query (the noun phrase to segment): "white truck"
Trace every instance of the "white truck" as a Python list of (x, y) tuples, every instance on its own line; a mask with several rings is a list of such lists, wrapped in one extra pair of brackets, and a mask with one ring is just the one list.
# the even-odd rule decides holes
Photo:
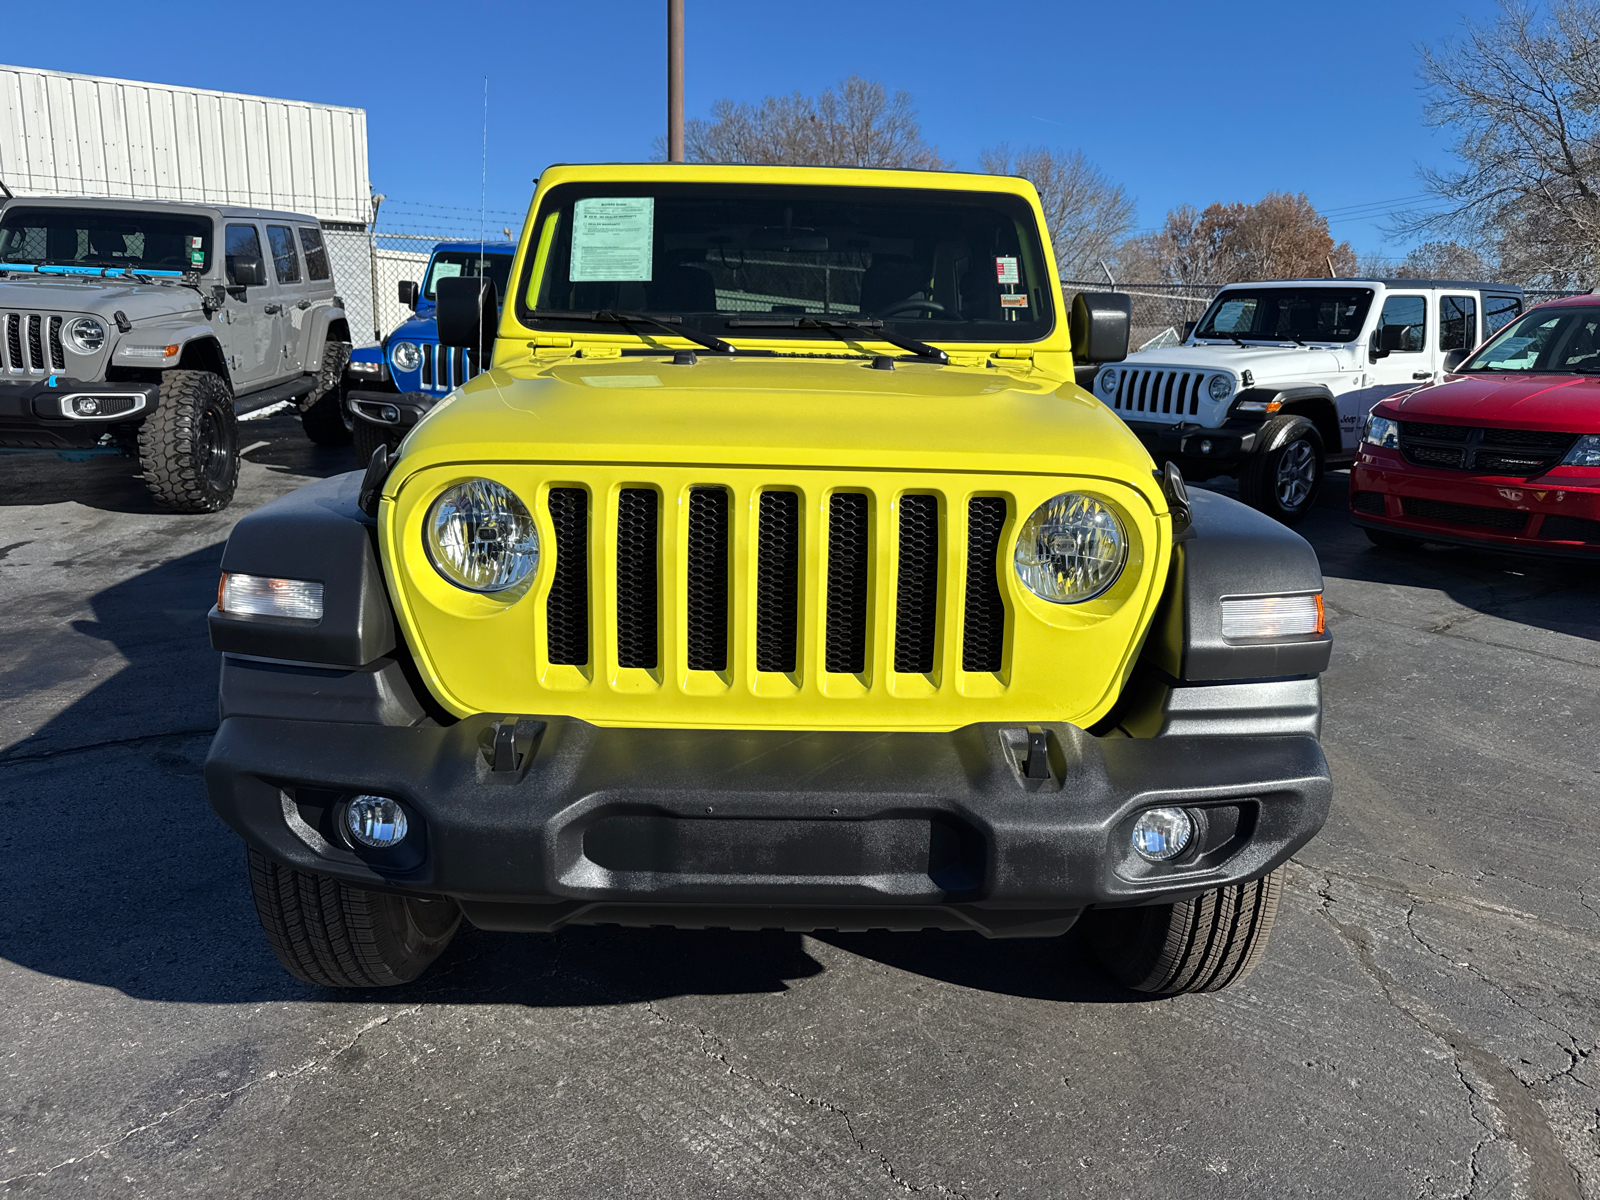
[(1093, 381), (1094, 394), (1123, 418), (1160, 463), (1171, 459), (1190, 480), (1237, 475), (1243, 501), (1291, 525), (1311, 510), (1326, 467), (1352, 461), (1367, 413), (1383, 397), (1440, 375), (1523, 310), (1524, 296), (1519, 287), (1483, 282), (1353, 278), (1256, 281), (1223, 287), (1180, 345), (1140, 352), (1098, 370)]

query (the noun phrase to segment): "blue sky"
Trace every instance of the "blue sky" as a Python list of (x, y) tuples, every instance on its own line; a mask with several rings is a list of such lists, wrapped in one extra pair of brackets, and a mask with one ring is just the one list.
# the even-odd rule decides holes
[[(1346, 0), (1334, 6), (1248, 0), (1223, 4), (1142, 0), (974, 3), (889, 0), (867, 7), (687, 0), (687, 111), (704, 116), (718, 97), (755, 101), (774, 92), (815, 92), (853, 72), (912, 93), (926, 137), (961, 166), (976, 169), (980, 150), (997, 142), (1079, 149), (1138, 200), (1140, 228), (1156, 227), (1174, 204), (1257, 199), (1270, 190), (1304, 191), (1354, 249), (1403, 253), (1407, 243), (1384, 241), (1385, 210), (1407, 206), (1420, 193), (1417, 166), (1449, 163), (1449, 137), (1422, 124), (1416, 49), (1494, 15), (1493, 0)], [(304, 8), (158, 1), (141, 6), (78, 0), (68, 7), (9, 5), (3, 60), (16, 64), (365, 107), (374, 187), (390, 196), (394, 218), (469, 219), (423, 205), (478, 208), (484, 78), (490, 81), (488, 207), (503, 214), (524, 211), (532, 179), (547, 162), (645, 159), (665, 123), (664, 1), (620, 0), (610, 5), (482, 0)], [(517, 221), (492, 214), (491, 227)]]

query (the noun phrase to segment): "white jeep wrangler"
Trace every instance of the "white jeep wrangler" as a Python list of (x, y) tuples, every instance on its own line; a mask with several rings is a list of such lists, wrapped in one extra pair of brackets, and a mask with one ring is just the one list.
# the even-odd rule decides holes
[(1244, 501), (1290, 525), (1310, 511), (1327, 465), (1352, 461), (1367, 413), (1382, 397), (1440, 375), (1523, 310), (1522, 289), (1494, 283), (1398, 279), (1305, 279), (1239, 283), (1222, 289), (1180, 345), (1140, 352), (1096, 372), (1094, 393), (1123, 418), (1159, 462), (1172, 460), (1191, 481), (1236, 474)]

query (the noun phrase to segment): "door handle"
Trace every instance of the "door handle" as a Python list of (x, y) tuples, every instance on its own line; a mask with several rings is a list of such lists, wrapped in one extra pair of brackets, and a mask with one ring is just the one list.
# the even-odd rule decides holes
[(282, 312), (282, 305), (278, 303), (269, 303), (263, 306), (263, 313), (269, 315), (274, 315)]
[(1412, 376), (1413, 380), (1418, 380), (1418, 381), (1430, 379), (1433, 377), (1433, 372), (1429, 371), (1423, 372), (1413, 372)]

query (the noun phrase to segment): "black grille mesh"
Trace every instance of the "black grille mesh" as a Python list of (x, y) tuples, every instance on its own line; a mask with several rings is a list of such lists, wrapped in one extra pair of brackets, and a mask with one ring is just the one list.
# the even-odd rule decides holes
[(619, 495), (617, 530), (617, 642), (619, 666), (626, 668), (655, 669), (658, 663), (658, 508), (656, 491), (645, 488), (624, 488)]
[(1508, 532), (1520, 532), (1527, 524), (1528, 514), (1512, 510), (1469, 505), (1421, 498), (1407, 497), (1402, 500), (1403, 513), (1413, 517), (1468, 526), (1497, 529)]
[(972, 497), (969, 503), (968, 558), (965, 597), (963, 668), (970, 672), (996, 672), (1002, 664), (1005, 613), (998, 583), (997, 562), (1001, 533), (1007, 513), (1007, 503), (1003, 497)]
[(900, 498), (899, 539), (899, 573), (896, 618), (895, 670), (906, 673), (932, 672), (934, 661), (938, 580), (938, 500), (933, 495), (907, 495)]
[(31, 364), (34, 369), (40, 371), (45, 370), (45, 361), (42, 332), (43, 320), (38, 314), (28, 316), (28, 339)]
[(690, 670), (721, 671), (727, 669), (729, 548), (729, 499), (726, 489), (718, 487), (691, 488), (688, 507), (687, 552), (687, 659)]
[(1600, 521), (1588, 519), (1559, 516), (1547, 516), (1544, 520), (1538, 536), (1543, 539), (1569, 541), (1600, 542)]
[(51, 363), (51, 369), (58, 371), (65, 371), (65, 360), (61, 337), (61, 332), (63, 325), (63, 318), (59, 316), (49, 317), (48, 334)]
[(547, 632), (549, 660), (552, 664), (582, 666), (588, 663), (588, 495), (582, 488), (550, 488), (548, 506), (555, 533), (556, 564), (547, 604)]
[(1442, 441), (1467, 441), (1472, 431), (1471, 427), (1438, 424), (1423, 422), (1402, 421), (1399, 426), (1403, 436), (1424, 438)]
[(1351, 506), (1355, 511), (1375, 515), (1385, 515), (1386, 508), (1383, 494), (1368, 492), (1357, 492), (1352, 495)]
[(798, 493), (784, 491), (762, 492), (759, 505), (757, 548), (756, 621), (756, 662), (758, 671), (792, 672), (796, 669), (799, 584), (800, 506)]
[(868, 497), (861, 493), (835, 493), (830, 499), (828, 543), (827, 610), (825, 665), (829, 672), (856, 673), (864, 671), (867, 621), (867, 586), (870, 548), (869, 509)]
[(1578, 435), (1564, 432), (1487, 428), (1483, 432), (1483, 443), (1487, 446), (1526, 449), (1545, 454), (1565, 454), (1576, 440)]
[(8, 366), (13, 370), (25, 370), (27, 365), (23, 358), (21, 332), (22, 318), (15, 314), (9, 314), (5, 316), (8, 356)]

